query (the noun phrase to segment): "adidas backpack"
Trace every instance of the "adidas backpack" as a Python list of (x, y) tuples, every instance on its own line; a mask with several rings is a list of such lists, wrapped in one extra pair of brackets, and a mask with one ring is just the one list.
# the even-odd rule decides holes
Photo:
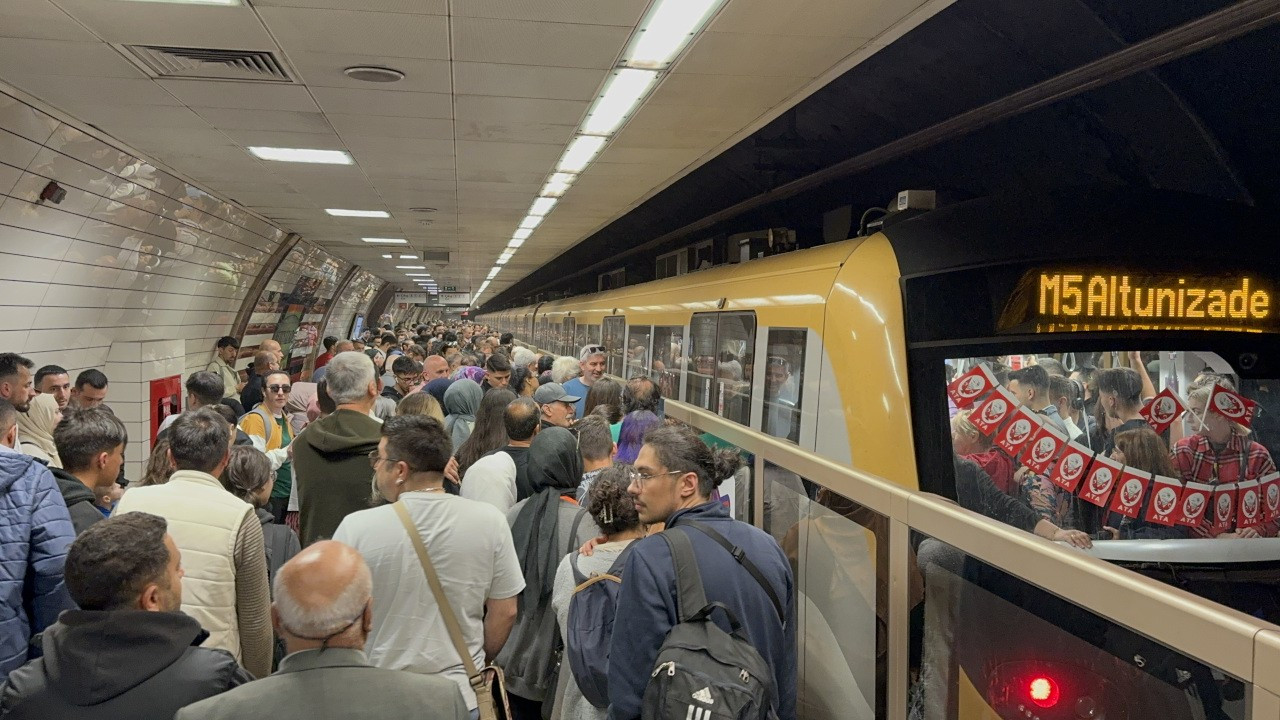
[(614, 562), (607, 573), (594, 575), (589, 578), (578, 569), (578, 552), (570, 555), (570, 566), (575, 579), (575, 586), (568, 609), (566, 635), (568, 641), (565, 650), (571, 671), (584, 698), (595, 707), (604, 708), (608, 707), (608, 666), (609, 650), (620, 590), (622, 571), (632, 545), (628, 545)]
[[(722, 602), (708, 603), (687, 528), (698, 529), (723, 546), (745, 567), (767, 592), (782, 620), (781, 605), (773, 589), (743, 553), (717, 532), (698, 523), (688, 522), (660, 533), (671, 549), (677, 580), (677, 608), (679, 619), (662, 644), (643, 696), (641, 720), (708, 720), (724, 718), (743, 720), (776, 720), (777, 692), (772, 671), (760, 654), (748, 641), (738, 618)], [(729, 619), (731, 632), (725, 633), (710, 617), (718, 609)]]

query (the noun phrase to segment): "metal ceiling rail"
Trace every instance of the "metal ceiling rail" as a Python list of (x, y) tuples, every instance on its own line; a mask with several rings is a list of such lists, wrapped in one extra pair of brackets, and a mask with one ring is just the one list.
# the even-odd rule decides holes
[(616, 266), (620, 260), (661, 246), (666, 243), (710, 228), (743, 213), (789, 198), (827, 183), (877, 166), (931, 146), (969, 134), (995, 123), (1045, 106), (1134, 75), (1280, 22), (1280, 0), (1241, 0), (1241, 1), (1135, 43), (1123, 49), (908, 135), (752, 197), (561, 278), (569, 280)]
[(665, 414), (708, 432), (760, 458), (840, 494), (890, 519), (923, 533), (1111, 621), (1146, 636), (1192, 658), (1210, 664), (1249, 683), (1257, 682), (1254, 663), (1255, 642), (1261, 633), (1280, 631), (1276, 626), (1081, 552), (1054, 543), (962, 508), (941, 497), (927, 493), (908, 490), (887, 481), (831, 462), (788, 443), (739, 425), (700, 408), (668, 399)]

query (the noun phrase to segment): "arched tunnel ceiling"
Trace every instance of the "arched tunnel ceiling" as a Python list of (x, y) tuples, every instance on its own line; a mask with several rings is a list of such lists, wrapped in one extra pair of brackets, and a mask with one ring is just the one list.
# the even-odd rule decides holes
[[(796, 106), (793, 110), (661, 192), (486, 303), (485, 309), (516, 305), (543, 291), (579, 293), (595, 290), (596, 274), (621, 265), (618, 254), (773, 188), (1025, 88), (1230, 5), (1222, 0), (1186, 0), (1174, 4), (1150, 0), (960, 0)], [(937, 189), (940, 203), (1031, 188), (1099, 184), (1178, 190), (1265, 207), (1279, 205), (1276, 165), (1280, 91), (1270, 77), (1280, 58), (1280, 30), (1274, 25), (886, 163), (778, 203), (765, 206), (627, 261), (629, 277), (652, 273), (652, 255), (715, 235), (784, 225), (799, 230), (802, 246), (820, 243), (823, 212), (850, 203), (855, 210), (884, 204), (898, 189)]]

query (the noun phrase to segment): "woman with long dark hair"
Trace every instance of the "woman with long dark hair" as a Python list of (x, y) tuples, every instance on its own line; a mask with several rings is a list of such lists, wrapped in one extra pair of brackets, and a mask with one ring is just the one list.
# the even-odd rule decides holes
[(486, 454), (505, 447), (509, 442), (504, 420), (504, 414), (507, 406), (516, 399), (516, 394), (506, 388), (492, 389), (484, 395), (476, 414), (475, 423), (470, 435), (454, 452), (458, 462), (458, 473), (461, 478), (474, 462)]

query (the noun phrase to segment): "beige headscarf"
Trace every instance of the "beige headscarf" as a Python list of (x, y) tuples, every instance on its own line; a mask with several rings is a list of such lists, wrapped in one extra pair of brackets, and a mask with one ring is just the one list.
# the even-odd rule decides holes
[(32, 398), (27, 412), (18, 414), (19, 435), (24, 453), (43, 459), (47, 458), (51, 467), (62, 468), (62, 464), (53, 439), (52, 432), (61, 418), (60, 412), (53, 394), (43, 393)]

